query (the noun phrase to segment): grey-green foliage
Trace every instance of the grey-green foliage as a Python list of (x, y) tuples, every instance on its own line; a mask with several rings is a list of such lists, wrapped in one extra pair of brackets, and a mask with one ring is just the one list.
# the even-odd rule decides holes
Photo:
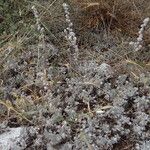
[[(65, 79), (67, 81), (53, 89), (54, 101), (52, 100), (53, 96), (51, 97), (51, 101), (54, 106), (55, 103), (55, 107), (61, 109), (62, 113), (65, 113), (64, 119), (69, 118), (72, 111), (76, 114), (73, 116), (78, 116), (78, 120), (77, 123), (74, 119), (74, 125), (77, 126), (75, 130), (77, 135), (73, 137), (75, 149), (87, 149), (89, 143), (94, 149), (114, 149), (115, 145), (119, 145), (123, 137), (128, 141), (133, 142), (138, 142), (146, 140), (149, 137), (150, 133), (147, 127), (149, 123), (149, 116), (146, 105), (149, 105), (149, 98), (148, 94), (143, 97), (140, 96), (140, 92), (138, 87), (134, 85), (130, 78), (125, 75), (120, 76), (114, 80), (115, 84), (111, 81), (113, 78), (113, 73), (110, 66), (104, 71), (103, 65), (99, 65), (93, 62), (92, 64), (90, 61), (89, 66), (87, 62), (85, 64), (81, 64), (79, 71), (83, 75), (78, 77)], [(92, 111), (96, 112), (97, 108), (102, 108), (104, 104), (112, 106), (103, 112), (95, 115), (91, 117), (87, 112), (88, 102), (90, 106)], [(112, 72), (111, 76), (106, 72), (108, 68), (110, 73)], [(67, 123), (72, 129), (72, 124)], [(63, 123), (64, 122), (60, 120), (59, 125)], [(48, 125), (56, 126), (55, 124), (51, 124)], [(113, 83), (116, 86), (112, 86)], [(123, 81), (119, 80), (123, 79)], [(58, 129), (55, 130), (58, 131)]]
[[(35, 122), (40, 121), (40, 124), (43, 125), (41, 133), (36, 133), (35, 142), (37, 139), (42, 140), (43, 144), (41, 145), (43, 149), (46, 144), (50, 147), (61, 149), (87, 149), (89, 145), (98, 150), (115, 149), (121, 142), (125, 141), (133, 143), (133, 148), (135, 148), (134, 143), (140, 144), (148, 139), (150, 132), (148, 127), (149, 125), (149, 113), (148, 108), (150, 100), (149, 90), (150, 90), (149, 86), (146, 81), (145, 85), (141, 84), (137, 86), (128, 75), (114, 76), (115, 74), (111, 66), (105, 63), (100, 65), (93, 61), (87, 61), (80, 64), (78, 68), (78, 75), (74, 76), (70, 76), (70, 70), (64, 66), (49, 67), (48, 78), (47, 80), (39, 79), (39, 82), (34, 82), (33, 74), (21, 74), (21, 72), (32, 68), (29, 64), (23, 63), (18, 67), (15, 65), (9, 65), (10, 68), (16, 70), (17, 74), (10, 74), (5, 81), (3, 85), (5, 90), (10, 89), (10, 93), (16, 91), (18, 95), (22, 95), (29, 100), (30, 95), (16, 86), (17, 82), (15, 80), (22, 76), (22, 82), (25, 84), (30, 83), (39, 88), (39, 94), (40, 92), (46, 105), (41, 106), (37, 104), (33, 107), (26, 109), (30, 112), (35, 111), (35, 115), (30, 118)], [(56, 80), (52, 86), (48, 80)], [(48, 83), (48, 87), (44, 90), (45, 82)], [(22, 57), (28, 60), (30, 56)], [(55, 77), (59, 75), (59, 80)], [(34, 143), (31, 147), (36, 147)], [(26, 138), (30, 140), (30, 137)], [(20, 85), (22, 87), (21, 82)]]

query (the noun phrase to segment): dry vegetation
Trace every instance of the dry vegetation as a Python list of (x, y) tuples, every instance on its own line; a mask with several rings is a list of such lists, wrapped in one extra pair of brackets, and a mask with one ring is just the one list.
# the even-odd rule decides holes
[[(63, 0), (39, 0), (35, 1), (23, 0), (11, 0), (9, 1), (1, 0), (0, 5), (0, 119), (0, 130), (2, 130), (2, 124), (6, 122), (6, 128), (23, 127), (31, 127), (40, 129), (33, 136), (25, 137), (26, 141), (32, 141), (26, 145), (22, 145), (23, 149), (44, 149), (53, 150), (73, 149), (106, 150), (110, 149), (115, 150), (121, 149), (128, 150), (149, 150), (145, 148), (150, 146), (150, 142), (149, 138), (150, 134), (149, 125), (150, 111), (149, 113), (150, 99), (150, 23), (146, 26), (142, 43), (142, 47), (139, 51), (135, 52), (133, 47), (128, 44), (132, 41), (135, 41), (139, 35), (140, 26), (145, 18), (150, 17), (150, 0), (65, 0), (69, 7), (69, 13), (70, 19), (73, 24), (72, 28), (74, 35), (77, 40), (77, 45), (79, 49), (79, 56), (75, 64), (71, 54), (73, 46), (66, 40), (64, 31), (68, 26), (63, 6)], [(34, 5), (38, 13), (40, 30), (37, 27), (37, 19), (32, 9)], [(25, 131), (30, 135), (33, 131)], [(37, 143), (40, 138), (41, 142)]]

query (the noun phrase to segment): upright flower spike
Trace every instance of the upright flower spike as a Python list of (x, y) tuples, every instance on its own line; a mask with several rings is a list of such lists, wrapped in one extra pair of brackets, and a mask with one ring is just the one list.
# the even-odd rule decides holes
[(40, 68), (44, 68), (45, 64), (45, 58), (47, 57), (42, 55), (42, 54), (45, 49), (45, 38), (44, 31), (45, 33), (43, 26), (42, 28), (41, 22), (38, 11), (37, 10), (35, 6), (33, 5), (31, 9), (33, 10), (33, 13), (36, 20), (36, 27), (39, 34), (38, 41), (39, 39), (38, 48), (38, 57), (37, 66), (37, 70), (41, 70), (38, 68), (42, 67)]
[(78, 53), (79, 51), (77, 43), (77, 39), (75, 34), (72, 28), (73, 27), (73, 23), (71, 22), (70, 18), (69, 14), (70, 16), (69, 9), (69, 5), (65, 3), (63, 3), (63, 6), (65, 14), (66, 21), (68, 25), (68, 26), (65, 30), (64, 28), (65, 37), (68, 42), (69, 46), (69, 50), (71, 54), (72, 55), (74, 60), (77, 61), (78, 59)]
[(141, 27), (138, 33), (139, 33), (139, 35), (136, 42), (133, 42), (133, 41), (128, 44), (132, 45), (134, 47), (134, 51), (139, 51), (142, 47), (143, 38), (144, 30), (150, 20), (150, 18), (148, 17), (143, 20), (143, 24), (141, 24)]

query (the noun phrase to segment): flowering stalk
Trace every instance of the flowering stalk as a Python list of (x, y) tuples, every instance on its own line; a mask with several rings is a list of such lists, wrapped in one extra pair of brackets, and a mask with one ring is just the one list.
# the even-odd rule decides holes
[(70, 58), (75, 60), (73, 61), (77, 61), (78, 59), (78, 53), (79, 51), (77, 43), (77, 39), (75, 33), (73, 31), (72, 26), (73, 28), (73, 23), (71, 22), (69, 14), (70, 14), (68, 8), (69, 10), (69, 8), (68, 4), (64, 3), (63, 2), (63, 6), (65, 14), (66, 21), (68, 25), (68, 26), (65, 30), (64, 28), (65, 37), (69, 44), (69, 50), (71, 54), (72, 56), (73, 54), (73, 58)]
[(42, 56), (42, 52), (45, 48), (45, 41), (44, 37), (45, 39), (44, 32), (44, 28), (41, 26), (39, 14), (35, 6), (32, 6), (32, 8), (34, 16), (35, 16), (37, 29), (39, 33), (39, 37), (37, 38), (39, 38), (38, 49), (38, 59), (37, 66), (38, 70), (41, 65), (42, 69), (44, 66), (44, 62), (45, 62), (44, 58), (45, 59), (43, 55)]
[(139, 35), (136, 42), (130, 42), (129, 44), (133, 46), (134, 47), (134, 51), (139, 51), (142, 47), (143, 38), (144, 30), (150, 20), (150, 18), (148, 17), (144, 19), (143, 24), (142, 24), (140, 29), (138, 33), (139, 33)]

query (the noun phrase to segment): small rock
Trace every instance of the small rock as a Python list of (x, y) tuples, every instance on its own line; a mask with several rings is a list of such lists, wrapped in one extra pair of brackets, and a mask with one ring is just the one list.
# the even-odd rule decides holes
[(3, 150), (8, 150), (12, 149), (12, 150), (17, 148), (17, 140), (20, 136), (22, 132), (23, 128), (21, 127), (17, 127), (19, 128), (12, 128), (8, 131), (3, 133), (3, 134), (0, 135), (0, 149)]

